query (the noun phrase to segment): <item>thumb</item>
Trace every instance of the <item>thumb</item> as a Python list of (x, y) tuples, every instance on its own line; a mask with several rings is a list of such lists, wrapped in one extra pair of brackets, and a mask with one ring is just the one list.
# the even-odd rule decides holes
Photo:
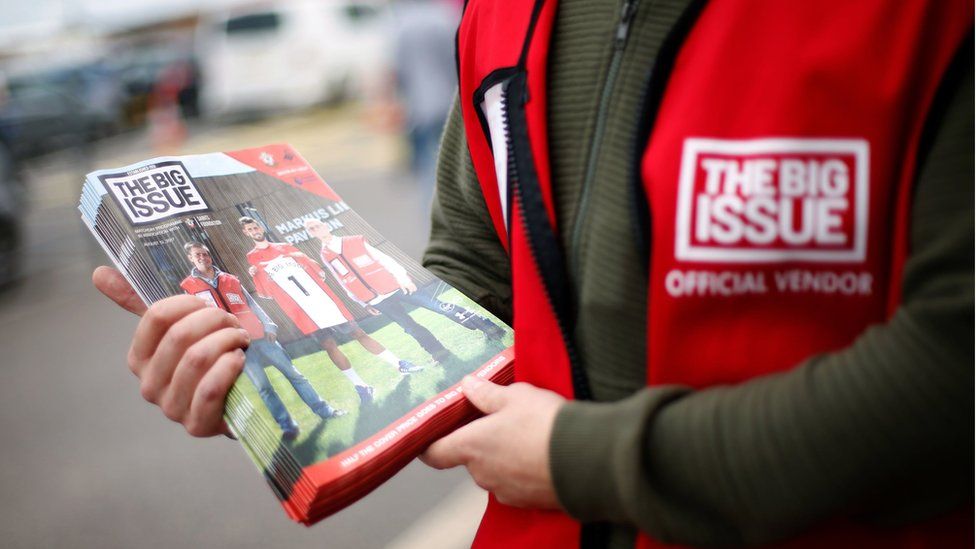
[(464, 378), (462, 382), (462, 386), (463, 392), (467, 399), (477, 408), (485, 414), (489, 414), (497, 412), (507, 403), (508, 397), (505, 387), (469, 375)]
[(118, 270), (104, 266), (99, 266), (92, 274), (92, 282), (99, 291), (111, 299), (121, 307), (134, 314), (141, 316), (148, 309), (141, 299), (128, 282)]

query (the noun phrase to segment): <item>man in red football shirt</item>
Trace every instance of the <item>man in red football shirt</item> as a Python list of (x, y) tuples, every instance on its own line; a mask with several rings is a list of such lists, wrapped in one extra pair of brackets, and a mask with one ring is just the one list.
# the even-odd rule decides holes
[(397, 369), (402, 374), (414, 373), (422, 368), (401, 359), (363, 331), (354, 320), (351, 314), (325, 282), (325, 273), (319, 265), (291, 244), (269, 242), (263, 227), (252, 218), (246, 216), (239, 219), (242, 231), (254, 241), (254, 248), (248, 252), (249, 273), (253, 278), (256, 292), (261, 297), (274, 300), (304, 334), (315, 338), (339, 369), (350, 379), (363, 402), (372, 401), (373, 388), (361, 378), (352, 366), (347, 356), (339, 349), (336, 336), (341, 335), (353, 337), (367, 350)]

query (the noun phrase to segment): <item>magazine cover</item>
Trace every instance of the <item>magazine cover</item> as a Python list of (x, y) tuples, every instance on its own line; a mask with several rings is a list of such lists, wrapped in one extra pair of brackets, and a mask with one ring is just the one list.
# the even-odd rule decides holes
[(310, 524), (362, 497), (415, 457), (429, 443), (473, 417), (473, 408), (464, 401), (458, 382), (468, 373), (503, 383), (510, 381), (513, 334), (505, 324), (404, 254), (353, 211), (290, 146), (282, 144), (231, 152), (154, 159), (129, 166), (92, 172), (85, 182), (80, 208), (84, 222), (147, 304), (174, 294), (188, 293), (235, 315), (251, 337), (242, 374), (227, 399), (226, 420), (293, 519)]

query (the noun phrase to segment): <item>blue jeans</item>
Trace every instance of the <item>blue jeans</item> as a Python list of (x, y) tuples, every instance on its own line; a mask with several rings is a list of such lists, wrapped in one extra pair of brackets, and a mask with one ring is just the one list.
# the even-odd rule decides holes
[(251, 342), (246, 352), (244, 372), (255, 386), (264, 403), (275, 420), (283, 430), (292, 429), (295, 425), (287, 410), (277, 394), (264, 370), (267, 365), (271, 365), (281, 372), (308, 407), (320, 417), (327, 417), (332, 414), (332, 409), (317, 393), (307, 380), (296, 368), (281, 346), (262, 338)]
[(446, 119), (442, 119), (423, 125), (415, 126), (409, 131), (407, 136), (410, 144), (411, 152), (411, 170), (420, 190), (422, 212), (428, 217), (431, 205), (436, 176), (436, 165), (441, 136)]

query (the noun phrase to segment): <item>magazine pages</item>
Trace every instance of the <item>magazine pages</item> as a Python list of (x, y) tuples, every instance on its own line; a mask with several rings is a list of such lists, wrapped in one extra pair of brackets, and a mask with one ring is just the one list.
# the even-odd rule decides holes
[(459, 382), (466, 373), (506, 384), (512, 378), (512, 332), (501, 321), (409, 258), (359, 217), (288, 144), (239, 151), (154, 159), (129, 166), (92, 172), (84, 183), (80, 206), (83, 221), (146, 304), (184, 292), (235, 315), (251, 337), (243, 373), (227, 397), (226, 420), (293, 520), (310, 525), (364, 496), (417, 456), (429, 443), (469, 420), (476, 412), (462, 397)]

